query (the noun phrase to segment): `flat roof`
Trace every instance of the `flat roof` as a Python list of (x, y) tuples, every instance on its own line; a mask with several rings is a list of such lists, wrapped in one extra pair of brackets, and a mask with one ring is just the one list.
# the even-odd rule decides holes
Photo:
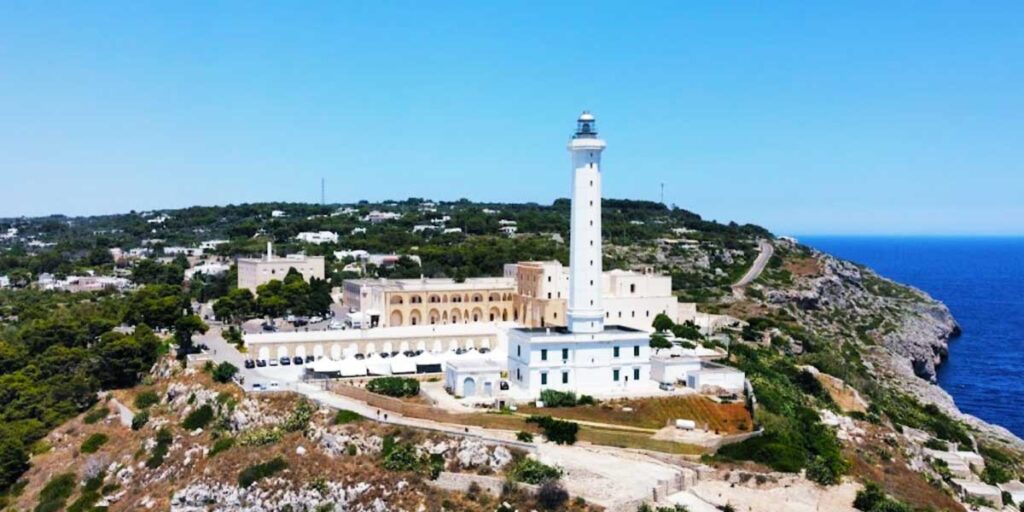
[(360, 286), (379, 287), (394, 291), (430, 291), (453, 290), (468, 291), (495, 288), (514, 288), (515, 284), (513, 278), (499, 277), (482, 277), (478, 278), (470, 278), (460, 283), (451, 278), (401, 279), (357, 279), (345, 280), (345, 284), (350, 283)]
[(498, 362), (488, 359), (479, 358), (463, 359), (456, 358), (446, 361), (447, 367), (455, 370), (470, 371), (501, 371), (502, 366)]
[(630, 327), (618, 325), (605, 325), (603, 331), (596, 333), (573, 333), (569, 331), (567, 327), (562, 326), (548, 327), (518, 327), (513, 330), (522, 332), (528, 334), (549, 334), (553, 335), (566, 334), (606, 334), (641, 333), (647, 335), (646, 331)]
[(497, 336), (502, 328), (506, 328), (510, 323), (481, 323), (424, 325), (391, 327), (380, 327), (368, 329), (357, 329), (260, 333), (244, 334), (245, 344), (256, 343), (285, 343), (371, 341), (377, 340), (386, 341), (400, 339), (435, 338), (449, 336)]

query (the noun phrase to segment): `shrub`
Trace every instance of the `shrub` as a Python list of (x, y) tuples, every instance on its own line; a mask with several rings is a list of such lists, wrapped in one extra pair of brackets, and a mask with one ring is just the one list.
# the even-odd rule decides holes
[(345, 409), (341, 409), (336, 412), (333, 422), (336, 426), (337, 425), (347, 424), (363, 420), (363, 417), (357, 413)]
[(307, 399), (300, 399), (293, 410), (290, 416), (283, 421), (282, 428), (287, 432), (291, 432), (304, 431), (307, 427), (316, 409)]
[(109, 440), (108, 436), (102, 433), (94, 433), (81, 444), (80, 449), (81, 453), (94, 453)]
[(131, 429), (137, 431), (139, 430), (147, 424), (149, 419), (149, 414), (148, 410), (143, 410), (133, 416), (131, 425)]
[(531, 432), (525, 431), (519, 431), (516, 435), (517, 440), (524, 442), (533, 442), (534, 436)]
[(561, 510), (570, 497), (568, 493), (557, 481), (549, 480), (541, 485), (536, 494), (536, 500), (538, 505), (545, 510)]
[(246, 468), (241, 471), (238, 477), (238, 482), (240, 487), (246, 488), (250, 486), (258, 480), (272, 475), (287, 468), (288, 464), (280, 457), (276, 457), (268, 462), (253, 465)]
[(63, 509), (67, 500), (73, 492), (76, 484), (76, 478), (74, 473), (65, 473), (54, 477), (48, 482), (40, 492), (38, 505), (35, 507), (34, 512), (55, 512)]
[(581, 395), (577, 401), (577, 405), (593, 405), (597, 404), (597, 400), (593, 396), (589, 395)]
[(540, 399), (546, 407), (574, 407), (577, 403), (577, 398), (575, 392), (563, 392), (552, 389), (543, 389), (540, 394)]
[(934, 438), (930, 438), (924, 443), (924, 447), (935, 450), (942, 451), (948, 451), (949, 447), (948, 442), (938, 439)]
[(909, 506), (890, 497), (874, 482), (868, 482), (863, 489), (857, 492), (853, 505), (855, 508), (864, 512), (910, 512), (911, 510)]
[(239, 369), (231, 363), (225, 361), (216, 366), (212, 371), (212, 376), (213, 380), (219, 383), (228, 383), (238, 373)]
[(398, 398), (415, 396), (419, 394), (420, 385), (418, 380), (410, 378), (396, 377), (380, 377), (372, 380), (367, 384), (366, 389), (372, 392), (384, 395)]
[(514, 481), (537, 485), (547, 481), (559, 479), (562, 475), (562, 471), (555, 467), (544, 464), (534, 459), (528, 458), (522, 458), (514, 464), (508, 472), (509, 477)]
[(209, 404), (205, 404), (190, 412), (182, 423), (182, 427), (188, 430), (195, 430), (201, 428), (203, 428), (211, 422), (214, 416), (213, 408)]
[(137, 409), (144, 410), (160, 402), (160, 398), (155, 391), (150, 390), (148, 391), (143, 391), (137, 395), (134, 401), (134, 405)]
[(390, 471), (417, 471), (421, 466), (421, 459), (417, 456), (415, 447), (408, 443), (398, 443), (388, 447), (384, 456), (383, 467)]
[(109, 414), (109, 410), (105, 405), (101, 405), (96, 408), (88, 412), (83, 418), (83, 422), (87, 424), (94, 424), (106, 418)]
[(274, 443), (280, 440), (283, 436), (280, 429), (272, 427), (257, 427), (259, 428), (250, 429), (243, 432), (238, 436), (238, 443), (242, 446), (261, 446)]
[(157, 433), (156, 438), (156, 444), (150, 457), (146, 463), (146, 467), (150, 469), (154, 469), (162, 465), (170, 446), (173, 441), (173, 437), (169, 431), (165, 428), (161, 428)]
[(576, 442), (579, 426), (577, 423), (568, 421), (555, 419), (548, 416), (540, 416), (534, 415), (525, 420), (529, 423), (537, 424), (543, 431), (546, 438), (550, 441), (560, 444), (566, 444), (571, 445)]
[(223, 437), (216, 440), (210, 450), (208, 454), (209, 457), (212, 457), (217, 454), (227, 450), (233, 447), (235, 443), (235, 439), (231, 437)]

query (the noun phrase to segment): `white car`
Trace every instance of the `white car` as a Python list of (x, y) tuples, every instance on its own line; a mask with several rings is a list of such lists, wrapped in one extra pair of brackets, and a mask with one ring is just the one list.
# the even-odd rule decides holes
[(271, 382), (269, 385), (269, 389), (277, 389), (279, 386), (277, 382)]
[(325, 319), (319, 316), (313, 316), (309, 318), (309, 323), (316, 323), (321, 322)]
[(341, 330), (345, 327), (343, 323), (336, 320), (333, 320), (329, 323), (328, 328), (330, 330)]

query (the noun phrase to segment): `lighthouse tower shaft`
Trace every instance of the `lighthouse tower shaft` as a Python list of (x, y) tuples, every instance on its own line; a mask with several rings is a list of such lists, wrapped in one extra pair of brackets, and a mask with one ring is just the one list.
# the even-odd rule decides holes
[(576, 132), (568, 146), (573, 166), (570, 236), (570, 282), (567, 327), (572, 333), (594, 333), (604, 331), (604, 312), (601, 301), (602, 279), (601, 196), (600, 157), (607, 143), (597, 137), (594, 117), (585, 111), (578, 120)]

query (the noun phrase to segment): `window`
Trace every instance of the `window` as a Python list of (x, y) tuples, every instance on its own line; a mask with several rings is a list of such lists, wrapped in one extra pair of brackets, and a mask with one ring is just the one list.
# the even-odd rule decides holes
[(631, 317), (634, 318), (635, 318), (635, 311), (631, 311)]
[(552, 281), (552, 277), (550, 276), (548, 276), (547, 279), (548, 282), (551, 282)]
[(622, 318), (622, 313), (620, 310), (618, 313), (618, 318)]
[(569, 358), (569, 349), (565, 348), (563, 348), (562, 351), (562, 359), (564, 360), (568, 360)]
[(613, 381), (618, 382), (620, 379), (620, 370), (618, 369), (613, 369)]
[(562, 374), (562, 383), (564, 384), (568, 384), (569, 378), (569, 373), (565, 371), (563, 371)]
[(554, 320), (555, 319), (557, 319), (557, 312), (553, 313)]
[(589, 205), (592, 206), (593, 206), (593, 201), (591, 201), (593, 200), (589, 201)]
[(521, 345), (517, 345), (517, 356), (520, 356), (521, 358)]
[(542, 349), (541, 352), (541, 359), (542, 361), (546, 361), (547, 359), (547, 349)]
[(516, 375), (517, 381), (521, 381), (521, 373), (519, 368), (517, 368), (516, 371)]
[(634, 381), (639, 381), (640, 379), (640, 368), (634, 368), (633, 371), (633, 375)]
[(551, 292), (548, 292), (547, 294), (547, 298), (550, 299), (552, 298), (552, 296)]
[(637, 345), (633, 347), (633, 353), (634, 357), (639, 357), (640, 355), (640, 347), (641, 346)]
[(541, 373), (541, 385), (547, 385), (547, 373)]
[(613, 348), (613, 357), (616, 358), (620, 357), (620, 347), (616, 346), (614, 347)]
[(634, 284), (630, 284), (630, 293), (635, 293), (636, 291), (636, 285)]

